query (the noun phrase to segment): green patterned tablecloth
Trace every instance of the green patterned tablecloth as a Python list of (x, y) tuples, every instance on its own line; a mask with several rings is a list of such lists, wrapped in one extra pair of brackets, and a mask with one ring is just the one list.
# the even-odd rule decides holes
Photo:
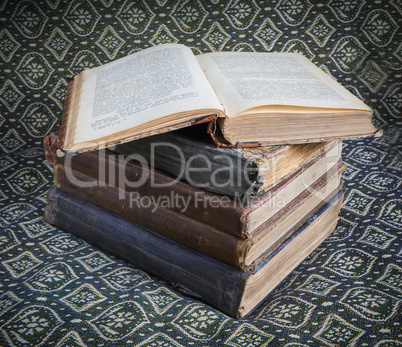
[[(1, 0), (0, 8), (0, 346), (140, 346), (366, 346), (402, 346), (400, 306), (402, 293), (401, 242), (402, 216), (401, 180), (402, 164), (401, 119), (401, 0), (324, 0), (320, 1), (286, 0), (265, 1), (251, 0), (168, 1), (62, 0), (31, 1)], [(97, 66), (144, 48), (166, 42), (178, 42), (190, 46), (196, 54), (213, 51), (299, 51), (375, 109), (374, 123), (385, 130), (385, 137), (345, 142), (343, 156), (349, 166), (344, 175), (346, 194), (337, 230), (277, 288), (255, 312), (243, 320), (232, 319), (198, 301), (180, 294), (168, 285), (44, 222), (43, 215), (47, 191), (52, 183), (52, 168), (44, 159), (41, 137), (58, 128), (66, 91), (66, 77), (89, 67)]]

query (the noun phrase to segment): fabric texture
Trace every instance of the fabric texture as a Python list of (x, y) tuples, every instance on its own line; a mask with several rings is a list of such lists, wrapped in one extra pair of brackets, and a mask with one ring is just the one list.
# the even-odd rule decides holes
[[(66, 346), (288, 346), (401, 346), (402, 253), (401, 248), (402, 213), (401, 183), (402, 161), (401, 120), (401, 1), (291, 0), (174, 1), (62, 0), (30, 1), (2, 0), (0, 6), (0, 338), (1, 346), (49, 345)], [(195, 54), (213, 51), (271, 51), (300, 52), (337, 80), (374, 109), (374, 124), (384, 129), (384, 137), (344, 142), (343, 159), (349, 165), (344, 176), (346, 194), (336, 231), (267, 297), (263, 304), (249, 316), (240, 320), (232, 319), (197, 300), (179, 293), (174, 288), (78, 239), (47, 224), (42, 217), (47, 191), (52, 183), (52, 166), (46, 162), (42, 144), (43, 136), (59, 129), (68, 76), (122, 57), (141, 49), (168, 42), (177, 42), (190, 46)]]

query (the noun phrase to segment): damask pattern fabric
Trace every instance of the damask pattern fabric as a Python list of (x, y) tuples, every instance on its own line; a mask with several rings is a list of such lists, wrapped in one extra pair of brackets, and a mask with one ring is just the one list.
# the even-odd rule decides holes
[[(173, 1), (63, 0), (30, 1), (2, 0), (0, 4), (0, 257), (0, 346), (46, 345), (65, 346), (317, 346), (401, 346), (402, 251), (401, 246), (402, 214), (401, 182), (402, 162), (401, 121), (401, 1), (335, 0), (280, 0), (270, 1), (246, 0)], [(44, 159), (42, 137), (59, 127), (66, 90), (66, 77), (148, 47), (166, 42), (178, 42), (190, 46), (196, 54), (213, 51), (269, 51), (300, 52), (362, 99), (375, 110), (375, 126), (384, 128), (384, 137), (344, 142), (343, 157), (349, 166), (344, 174), (346, 196), (336, 231), (265, 299), (263, 304), (247, 318), (239, 320), (232, 319), (197, 300), (179, 293), (174, 288), (78, 239), (47, 224), (42, 217), (47, 191), (52, 183), (52, 167)]]

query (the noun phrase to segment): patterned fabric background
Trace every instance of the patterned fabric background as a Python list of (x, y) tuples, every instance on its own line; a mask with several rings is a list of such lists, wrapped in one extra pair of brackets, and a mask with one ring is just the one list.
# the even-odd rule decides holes
[[(266, 346), (402, 346), (400, 306), (402, 293), (401, 242), (402, 216), (401, 182), (402, 160), (401, 123), (401, 0), (327, 0), (317, 1), (289, 0), (261, 1), (257, 0), (159, 1), (75, 0), (19, 1), (1, 0), (0, 5), (0, 227), (0, 346), (46, 345), (69, 346)], [(346, 195), (336, 232), (280, 285), (253, 314), (242, 320), (231, 319), (206, 305), (178, 293), (168, 285), (44, 222), (42, 215), (46, 200), (46, 193), (52, 183), (52, 167), (43, 160), (42, 136), (58, 129), (66, 90), (66, 76), (97, 66), (144, 48), (167, 42), (178, 42), (191, 46), (195, 53), (214, 51), (297, 51), (303, 54), (375, 109), (375, 124), (385, 130), (385, 137), (346, 142), (344, 146), (343, 158), (349, 165), (344, 175)]]

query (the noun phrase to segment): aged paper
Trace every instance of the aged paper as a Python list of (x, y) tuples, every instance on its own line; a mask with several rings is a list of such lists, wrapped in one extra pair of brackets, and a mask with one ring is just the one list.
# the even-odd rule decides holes
[(177, 113), (206, 108), (222, 108), (213, 90), (199, 66), (191, 50), (183, 45), (168, 44), (155, 47), (142, 51), (108, 64), (85, 72), (76, 126), (76, 134), (73, 142), (88, 141), (144, 124), (159, 118)]
[(326, 108), (345, 108), (369, 110), (368, 107), (330, 77), (300, 54), (292, 53), (226, 53), (218, 53), (204, 54), (198, 57), (199, 63), (214, 89), (218, 97), (225, 108), (228, 116), (234, 115), (251, 108), (268, 105), (279, 105)]

